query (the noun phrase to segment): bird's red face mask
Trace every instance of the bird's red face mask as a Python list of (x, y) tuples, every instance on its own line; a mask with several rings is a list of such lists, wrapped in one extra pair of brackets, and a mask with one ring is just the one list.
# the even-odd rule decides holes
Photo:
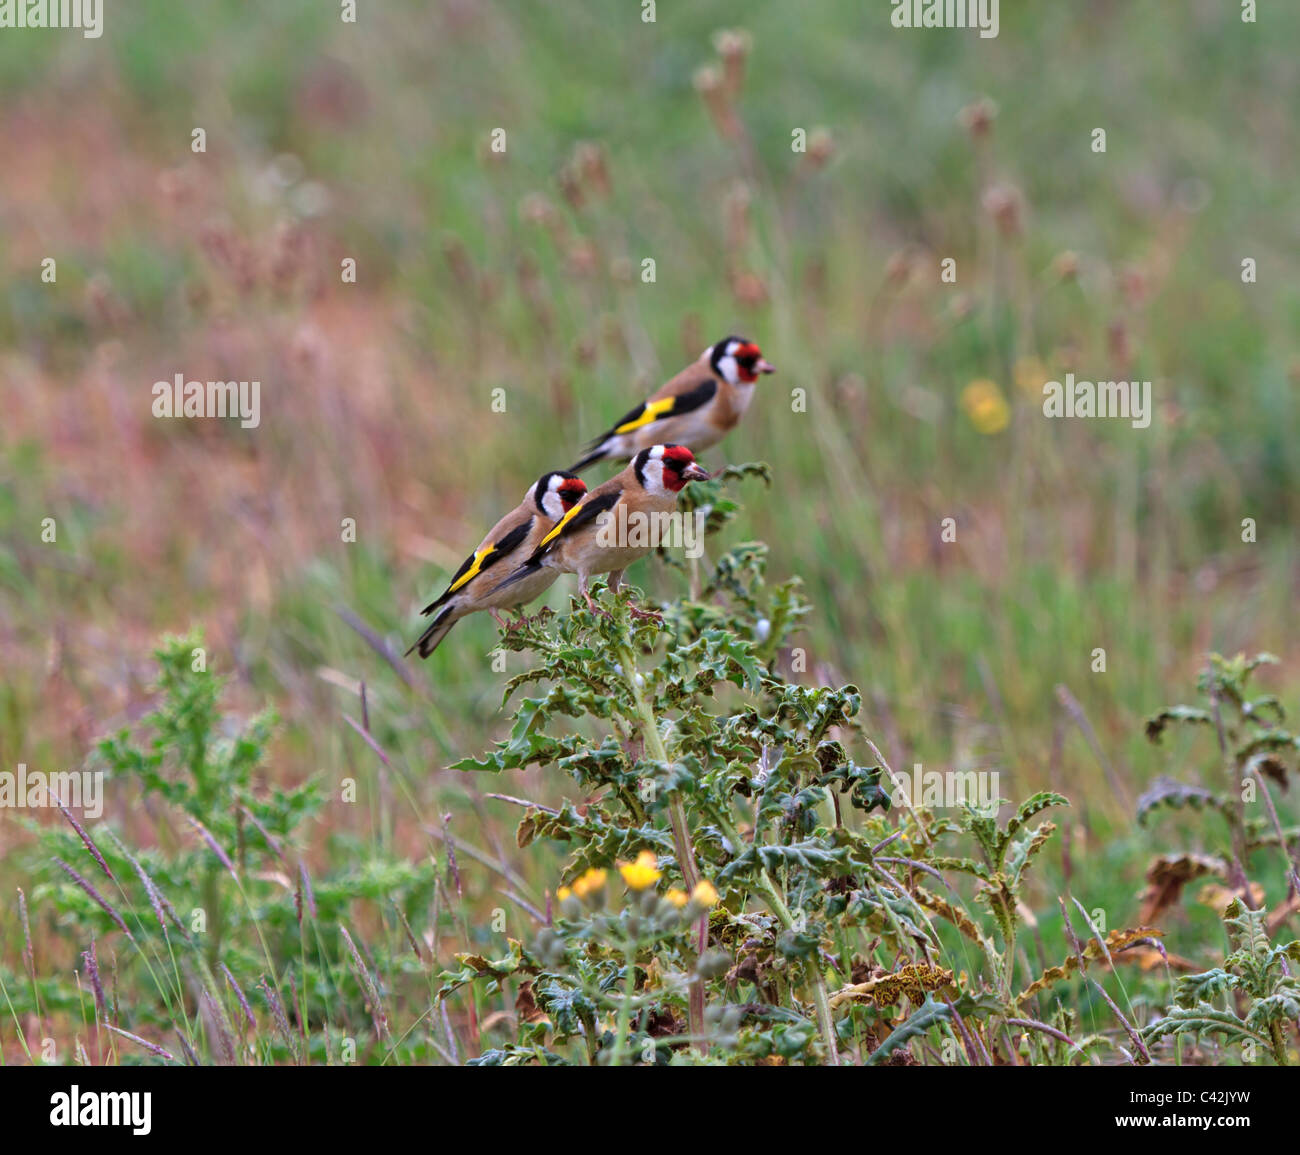
[(662, 459), (663, 467), (663, 484), (674, 493), (679, 492), (689, 481), (708, 480), (711, 475), (696, 462), (690, 450), (683, 446), (669, 445), (664, 450)]
[(752, 342), (741, 343), (733, 355), (735, 359), (740, 380), (748, 384), (756, 382), (759, 375), (775, 372), (775, 368), (763, 358), (760, 348)]
[(586, 483), (581, 478), (571, 478), (565, 480), (556, 491), (566, 512), (581, 500), (587, 491)]

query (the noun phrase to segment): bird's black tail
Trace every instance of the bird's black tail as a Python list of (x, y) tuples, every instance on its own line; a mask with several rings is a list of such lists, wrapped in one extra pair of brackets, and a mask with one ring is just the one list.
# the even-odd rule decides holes
[(415, 643), (404, 656), (418, 650), (420, 658), (427, 658), (437, 647), (451, 630), (457, 618), (453, 616), (454, 607), (448, 605), (438, 614)]
[(541, 562), (530, 559), (519, 566), (510, 576), (493, 588), (490, 593), (494, 594), (520, 581), (537, 573), (542, 567)]
[(603, 444), (599, 444), (595, 449), (569, 468), (568, 472), (576, 474), (609, 456), (608, 451), (604, 448)]

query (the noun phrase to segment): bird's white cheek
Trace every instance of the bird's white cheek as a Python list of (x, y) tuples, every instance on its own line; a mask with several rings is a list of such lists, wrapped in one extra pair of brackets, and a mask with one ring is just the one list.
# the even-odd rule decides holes
[(645, 472), (645, 488), (648, 493), (659, 498), (670, 494), (671, 492), (664, 483), (664, 468), (661, 462), (653, 461), (647, 465)]

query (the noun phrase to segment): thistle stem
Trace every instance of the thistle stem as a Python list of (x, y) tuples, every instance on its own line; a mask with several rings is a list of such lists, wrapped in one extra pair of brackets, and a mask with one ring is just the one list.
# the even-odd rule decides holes
[[(669, 761), (653, 709), (642, 691), (633, 653), (627, 644), (619, 645), (619, 657), (640, 719), (644, 742), (654, 760), (662, 764)], [(693, 890), (699, 880), (685, 809), (680, 795), (674, 791), (669, 795), (668, 806), (675, 853), (684, 884), (688, 892)], [(697, 974), (690, 981), (688, 1022), (690, 1035), (704, 1039), (705, 992), (702, 979)], [(697, 953), (702, 955), (707, 945), (707, 913), (702, 915), (697, 930)], [(701, 1043), (701, 1050), (707, 1053), (707, 1043)]]
[(1269, 1023), (1270, 1038), (1275, 1059), (1280, 1066), (1289, 1066), (1285, 1041), (1280, 1023), (1275, 1020)]
[[(826, 1052), (828, 1066), (839, 1066), (839, 1059), (833, 1018), (831, 1012), (826, 984), (817, 953), (814, 952), (813, 961), (807, 965), (814, 990), (814, 996), (820, 1032)], [(793, 917), (765, 868), (760, 867), (758, 888), (771, 909), (786, 930), (793, 930), (795, 925)]]
[[(814, 991), (814, 999), (817, 1009), (819, 1028), (827, 1054), (829, 1065), (838, 1066), (839, 1060), (833, 1019), (831, 1013), (828, 993), (820, 964), (815, 958), (809, 969)], [(777, 888), (764, 867), (760, 866), (758, 889), (769, 907), (781, 923), (784, 929), (793, 930), (795, 925), (794, 919)], [(738, 832), (727, 816), (715, 809), (710, 814), (734, 849), (743, 845)]]
[(635, 985), (636, 969), (635, 958), (636, 952), (635, 943), (630, 941), (627, 945), (625, 953), (625, 979), (623, 996), (620, 1002), (617, 1014), (615, 1040), (611, 1061), (611, 1066), (622, 1066), (626, 1055), (630, 1023), (631, 1007), (635, 994)]

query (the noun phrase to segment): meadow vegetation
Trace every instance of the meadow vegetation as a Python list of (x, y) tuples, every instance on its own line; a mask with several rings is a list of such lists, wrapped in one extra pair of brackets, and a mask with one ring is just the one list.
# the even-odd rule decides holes
[[(136, 0), (109, 9), (102, 40), (31, 33), (0, 38), (0, 368), (0, 767), (104, 772), (105, 815), (0, 809), (0, 1054), (6, 1062), (1288, 1063), (1297, 1061), (1297, 743), (1285, 708), (1300, 705), (1296, 326), (1300, 308), (1292, 181), (1300, 9), (1242, 26), (1232, 5), (1004, 5), (999, 38), (890, 30), (887, 13), (843, 0), (745, 10), (718, 3), (659, 7), (657, 23), (585, 4), (372, 4), (355, 27), (308, 0), (280, 0), (255, 18), (236, 0), (191, 6)], [(463, 622), (426, 664), (402, 660), (425, 605), (487, 526), (638, 397), (730, 331), (753, 337), (776, 365), (742, 425), (704, 464), (747, 461), (694, 497), (711, 511), (706, 559), (650, 558), (628, 578), (666, 611), (664, 630), (629, 618), (626, 594), (601, 593), (613, 619), (591, 617), (561, 580), (532, 624), (501, 637), (486, 615)], [(153, 418), (151, 388), (177, 375), (261, 382), (261, 425)], [(1042, 385), (1066, 376), (1152, 380), (1152, 424), (1043, 417)], [(903, 805), (895, 776), (918, 767), (999, 775), (1000, 812)]]

